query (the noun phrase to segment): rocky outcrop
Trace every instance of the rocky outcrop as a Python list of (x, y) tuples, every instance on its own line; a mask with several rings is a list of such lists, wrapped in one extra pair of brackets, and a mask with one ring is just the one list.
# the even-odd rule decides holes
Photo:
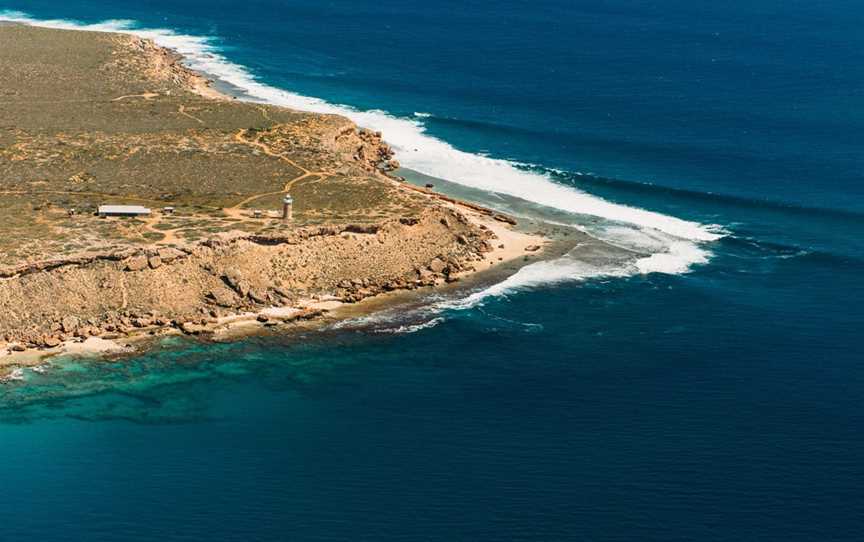
[(48, 272), (65, 267), (80, 267), (93, 265), (103, 262), (125, 262), (124, 267), (129, 271), (134, 271), (146, 268), (148, 264), (147, 253), (151, 257), (158, 257), (164, 262), (171, 262), (188, 255), (185, 251), (171, 247), (152, 249), (148, 252), (142, 252), (135, 249), (125, 249), (114, 252), (69, 257), (39, 262), (30, 262), (10, 267), (0, 268), (0, 279), (15, 278), (37, 273)]
[(365, 165), (366, 169), (375, 169), (384, 172), (394, 171), (400, 167), (399, 163), (394, 157), (394, 152), (390, 146), (384, 142), (381, 132), (375, 132), (365, 129), (358, 129), (357, 136), (362, 142), (352, 159)]
[(124, 270), (127, 271), (139, 271), (144, 269), (148, 267), (148, 258), (144, 255), (137, 255), (129, 258), (125, 261)]
[(380, 223), (299, 228), (281, 235), (268, 236), (257, 234), (213, 238), (188, 248), (155, 247), (32, 265), (0, 282), (0, 341), (25, 344), (34, 347), (52, 347), (69, 338), (119, 334), (171, 324), (185, 333), (200, 334), (217, 316), (291, 304), (308, 297), (329, 297), (351, 303), (383, 292), (421, 287), (458, 279), (460, 273), (473, 267), (491, 247), (489, 232), (474, 226), (456, 210), (433, 206), (408, 219), (390, 219)]

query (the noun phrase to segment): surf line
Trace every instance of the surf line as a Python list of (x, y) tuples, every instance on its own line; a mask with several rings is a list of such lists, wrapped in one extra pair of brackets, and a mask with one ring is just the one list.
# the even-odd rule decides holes
[(705, 263), (712, 255), (701, 246), (724, 236), (717, 225), (706, 225), (635, 207), (614, 203), (558, 182), (546, 174), (526, 170), (507, 160), (479, 155), (457, 149), (447, 142), (428, 134), (419, 114), (412, 119), (397, 117), (380, 110), (359, 110), (350, 106), (333, 104), (318, 98), (306, 96), (263, 83), (245, 67), (230, 60), (220, 52), (219, 40), (213, 37), (182, 34), (170, 29), (143, 27), (131, 20), (109, 20), (93, 23), (62, 19), (38, 19), (21, 12), (0, 11), (0, 20), (60, 29), (128, 33), (152, 40), (158, 45), (174, 50), (183, 56), (183, 63), (190, 68), (222, 81), (242, 92), (237, 99), (281, 106), (309, 112), (336, 114), (348, 117), (360, 126), (382, 132), (402, 165), (418, 172), (480, 190), (512, 196), (529, 202), (579, 215), (595, 216), (626, 228), (609, 228), (609, 242), (619, 241), (617, 231), (625, 234), (620, 239), (632, 244), (636, 231), (652, 241), (645, 245), (637, 243), (638, 248), (652, 252), (633, 272), (685, 272), (693, 265)]

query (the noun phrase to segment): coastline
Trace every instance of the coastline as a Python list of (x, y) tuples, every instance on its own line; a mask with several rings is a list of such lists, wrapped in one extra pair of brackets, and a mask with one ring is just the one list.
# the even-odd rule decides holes
[[(860, 142), (864, 4), (847, 2), (620, 2), (473, 3), (287, 2), (226, 3), (0, 0), (0, 34), (0, 341), (62, 341), (58, 347), (17, 352), (17, 380), (0, 384), (2, 542), (413, 541), (724, 540), (859, 541), (864, 509), (864, 350), (858, 338), (864, 323), (864, 159)], [(179, 50), (228, 100), (187, 97), (168, 80), (126, 84), (113, 67), (84, 73), (112, 84), (89, 103), (93, 86), (59, 69), (49, 78), (19, 53), (4, 16), (56, 27), (123, 28)], [(455, 241), (421, 253), (424, 244), (466, 235), (475, 230), (450, 219), (447, 201), (393, 185), (341, 153), (365, 145), (364, 157), (378, 157), (377, 146), (354, 135), (348, 122), (278, 112), (266, 103), (313, 113), (336, 112), (386, 139), (401, 167), (387, 173), (421, 189), (487, 207), (517, 220), (515, 230), (552, 239), (542, 250), (492, 266), (458, 258), (477, 270), (453, 282), (388, 291), (383, 286), (418, 280), (433, 256), (464, 248)], [(322, 235), (302, 240), (277, 219), (279, 194), (292, 181), (297, 229)], [(726, 235), (716, 242), (672, 235), (658, 213)], [(156, 212), (148, 219), (93, 217), (93, 204), (142, 205)], [(185, 255), (150, 269), (149, 252), (173, 244)], [(354, 301), (364, 286), (341, 288), (350, 267), (377, 291)], [(259, 303), (225, 283), (238, 266)], [(58, 58), (78, 72), (76, 60), (54, 48), (38, 55), (47, 64)], [(143, 252), (149, 267), (126, 272), (126, 259)], [(431, 205), (430, 219), (410, 227), (398, 220), (419, 218)], [(634, 210), (615, 216), (597, 200)], [(65, 315), (79, 317), (79, 328), (62, 328)], [(90, 326), (123, 328), (92, 337)], [(106, 58), (87, 55), (89, 65), (106, 66)], [(327, 311), (299, 320), (301, 309)], [(285, 154), (299, 169), (266, 153)]]
[(365, 317), (402, 306), (427, 304), (429, 296), (449, 291), (469, 293), (504, 280), (526, 265), (560, 256), (573, 248), (576, 241), (520, 232), (497, 220), (484, 217), (475, 211), (471, 219), (495, 232), (498, 237), (494, 248), (476, 269), (463, 271), (449, 280), (430, 286), (400, 289), (380, 293), (349, 303), (333, 298), (308, 299), (297, 305), (268, 306), (256, 311), (229, 313), (201, 323), (164, 323), (134, 329), (122, 334), (115, 333), (67, 339), (52, 347), (18, 349), (14, 344), (0, 343), (0, 384), (23, 380), (25, 369), (43, 372), (49, 368), (51, 359), (57, 357), (75, 357), (110, 362), (141, 354), (157, 346), (159, 341), (173, 336), (213, 342), (241, 340), (247, 336), (275, 332), (283, 335), (328, 324)]
[(403, 305), (409, 300), (416, 304), (425, 302), (424, 298), (445, 291), (459, 290), (467, 293), (496, 283), (515, 273), (523, 266), (562, 255), (574, 247), (575, 241), (520, 232), (507, 223), (487, 217), (471, 208), (469, 219), (490, 229), (497, 237), (493, 248), (476, 268), (462, 271), (449, 280), (418, 288), (412, 287), (383, 292), (348, 303), (332, 297), (305, 300), (295, 305), (268, 306), (255, 311), (228, 313), (201, 323), (183, 323), (171, 322), (135, 328), (125, 333), (114, 333), (71, 338), (51, 347), (25, 348), (0, 341), (0, 383), (20, 380), (22, 376), (20, 370), (25, 368), (41, 370), (50, 359), (56, 357), (79, 357), (97, 360), (115, 360), (144, 353), (159, 340), (170, 337), (184, 336), (206, 341), (224, 341), (239, 340), (246, 336), (272, 331), (284, 334), (311, 326), (367, 316)]
[[(474, 276), (489, 275), (504, 264), (522, 264), (536, 260), (552, 241), (548, 236), (516, 230), (514, 219), (473, 203), (456, 199), (430, 190), (413, 186), (383, 170), (374, 172), (398, 191), (415, 194), (434, 202), (442, 209), (466, 221), (466, 227), (483, 233), (485, 246), (478, 254), (478, 262), (469, 266), (443, 261), (439, 264), (431, 263), (429, 276), (415, 282), (404, 281), (388, 284), (376, 291), (358, 293), (347, 298), (334, 295), (315, 296), (284, 304), (267, 303), (246, 311), (221, 311), (208, 317), (189, 321), (159, 318), (135, 318), (135, 325), (105, 333), (93, 328), (64, 339), (41, 340), (43, 344), (36, 345), (0, 339), (0, 381), (20, 379), (22, 367), (40, 368), (46, 358), (61, 355), (100, 357), (125, 356), (147, 348), (147, 343), (154, 338), (180, 334), (211, 337), (217, 340), (225, 340), (246, 333), (323, 317), (338, 318), (341, 309), (349, 305), (357, 308), (349, 313), (364, 312), (363, 300), (397, 296), (399, 291), (421, 288), (431, 290), (445, 284), (465, 281)], [(169, 77), (188, 91), (207, 101), (222, 102), (236, 102), (238, 98), (215, 89), (219, 85), (206, 74), (195, 72), (183, 64), (181, 55), (139, 38), (126, 35), (148, 60), (148, 69), (154, 69), (159, 77)], [(61, 263), (57, 267), (88, 264), (79, 262)], [(268, 109), (285, 109), (268, 105)], [(7, 280), (16, 280), (13, 273)]]

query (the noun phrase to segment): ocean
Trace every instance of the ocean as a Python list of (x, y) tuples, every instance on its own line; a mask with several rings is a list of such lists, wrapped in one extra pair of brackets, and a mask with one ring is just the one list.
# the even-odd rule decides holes
[(407, 169), (442, 179), (441, 187), (508, 211), (569, 224), (610, 243), (650, 254), (625, 266), (591, 265), (574, 254), (528, 266), (503, 282), (468, 291), (430, 296), (426, 303), (302, 334), (252, 338), (227, 345), (175, 340), (119, 365), (58, 359), (53, 370), (0, 390), (0, 541), (389, 540), (860, 540), (864, 523), (864, 194), (864, 8), (859, 2), (776, 0), (742, 2), (601, 0), (467, 2), (439, 1), (150, 0), (126, 4), (105, 0), (0, 0), (0, 18), (61, 27), (135, 31), (181, 51), (191, 65), (247, 99), (345, 115), (382, 132)]

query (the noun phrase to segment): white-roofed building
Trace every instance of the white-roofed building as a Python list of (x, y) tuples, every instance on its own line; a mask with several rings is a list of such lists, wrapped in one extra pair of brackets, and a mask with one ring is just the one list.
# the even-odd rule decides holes
[(145, 207), (136, 205), (102, 205), (98, 207), (97, 214), (102, 217), (115, 216), (124, 216), (128, 217), (141, 216), (146, 216), (151, 214), (151, 210)]

